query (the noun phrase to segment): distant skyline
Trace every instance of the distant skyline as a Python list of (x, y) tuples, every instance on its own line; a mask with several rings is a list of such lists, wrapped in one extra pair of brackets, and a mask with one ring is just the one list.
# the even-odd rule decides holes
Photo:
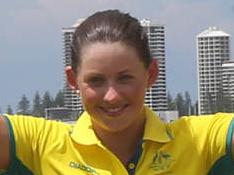
[(215, 26), (231, 35), (231, 55), (233, 59), (234, 53), (234, 2), (231, 0), (162, 0), (147, 0), (143, 1), (139, 0), (94, 0), (91, 2), (83, 0), (63, 0), (59, 1), (53, 0), (13, 0), (9, 1), (1, 1), (0, 6), (0, 87), (0, 108), (4, 112), (8, 104), (15, 108), (23, 93), (31, 100), (37, 90), (42, 94), (48, 89), (54, 96), (63, 86), (63, 57), (62, 28), (71, 26), (80, 18), (85, 18), (93, 13), (97, 11), (108, 9), (118, 9), (125, 12), (128, 12), (139, 19), (149, 19), (155, 23), (161, 24), (165, 26), (166, 40), (166, 62), (167, 84), (167, 90), (171, 92), (173, 96), (177, 93), (187, 91), (189, 92), (193, 100), (197, 100), (196, 51), (196, 35), (205, 30), (210, 26)]

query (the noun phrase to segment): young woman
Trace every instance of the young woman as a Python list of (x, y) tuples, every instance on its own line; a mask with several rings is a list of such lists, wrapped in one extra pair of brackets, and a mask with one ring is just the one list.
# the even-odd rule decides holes
[(139, 22), (128, 14), (121, 13), (117, 10), (109, 10), (95, 13), (78, 26), (75, 32), (72, 44), (72, 65), (66, 68), (67, 79), (71, 88), (81, 96), (85, 111), (74, 126), (52, 121), (30, 117), (5, 115), (0, 120), (0, 167), (2, 174), (21, 175), (31, 174), (44, 175), (124, 175), (132, 174), (141, 175), (166, 174), (181, 175), (232, 174), (234, 167), (232, 157), (232, 142), (233, 128), (232, 115), (222, 113), (214, 115), (198, 117), (185, 117), (171, 124), (163, 124), (153, 111), (144, 105), (144, 99), (145, 93), (157, 79), (158, 70), (156, 61), (151, 59), (147, 37)]

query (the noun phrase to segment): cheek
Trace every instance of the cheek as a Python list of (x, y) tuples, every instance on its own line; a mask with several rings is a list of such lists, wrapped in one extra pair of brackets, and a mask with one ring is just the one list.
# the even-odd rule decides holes
[(101, 93), (98, 91), (88, 87), (85, 87), (80, 90), (80, 91), (83, 103), (89, 105), (96, 103), (99, 99), (100, 100)]
[(143, 98), (144, 98), (145, 94), (146, 88), (143, 84), (136, 84), (133, 86), (128, 88), (127, 92), (126, 90), (126, 95), (131, 97), (136, 100), (136, 99), (140, 99), (139, 100)]

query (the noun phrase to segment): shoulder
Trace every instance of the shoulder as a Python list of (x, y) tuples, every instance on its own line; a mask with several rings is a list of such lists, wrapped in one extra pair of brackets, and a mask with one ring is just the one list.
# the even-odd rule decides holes
[(173, 127), (188, 127), (190, 128), (195, 126), (197, 129), (197, 127), (201, 127), (215, 124), (221, 124), (219, 125), (226, 123), (230, 123), (234, 116), (234, 114), (232, 113), (218, 113), (214, 114), (208, 115), (188, 116), (184, 116), (177, 120), (169, 124)]
[(222, 132), (226, 133), (228, 129), (232, 122), (234, 114), (230, 113), (218, 113), (210, 115), (190, 116), (184, 116), (177, 120), (173, 122), (168, 124), (168, 127), (175, 133), (188, 133), (192, 136), (201, 138), (203, 134), (204, 135), (214, 134), (218, 132)]
[(15, 135), (30, 135), (49, 134), (54, 134), (64, 132), (64, 131), (67, 132), (71, 126), (71, 125), (63, 123), (63, 122), (48, 120), (44, 118), (40, 118), (31, 116), (15, 115), (4, 115), (5, 119), (8, 126), (8, 129)]

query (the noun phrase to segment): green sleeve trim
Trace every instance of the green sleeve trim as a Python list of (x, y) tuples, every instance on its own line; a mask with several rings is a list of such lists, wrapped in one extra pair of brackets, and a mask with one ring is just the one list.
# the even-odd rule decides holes
[(10, 165), (8, 169), (2, 174), (0, 173), (2, 175), (33, 175), (33, 173), (25, 166), (23, 164), (17, 157), (16, 154), (16, 147), (14, 135), (13, 128), (9, 119), (7, 118), (9, 117), (4, 117), (5, 120), (8, 128), (10, 141)]
[(13, 168), (14, 167), (16, 155), (15, 146), (15, 140), (13, 132), (13, 129), (11, 124), (8, 118), (6, 117), (4, 117), (5, 120), (8, 128), (10, 141), (10, 166), (6, 172), (8, 172), (10, 175), (10, 171), (11, 173)]
[(226, 154), (223, 156), (218, 160), (216, 162), (210, 171), (208, 175), (221, 175), (219, 174), (226, 175), (230, 175), (234, 174), (234, 162), (232, 156), (232, 141), (234, 125), (234, 119), (232, 119), (232, 120), (229, 127), (227, 137), (226, 146)]
[(232, 119), (231, 123), (228, 130), (227, 141), (227, 155), (229, 155), (231, 163), (233, 164), (233, 168), (234, 167), (234, 163), (232, 155), (232, 140), (233, 136), (234, 124), (234, 119)]

